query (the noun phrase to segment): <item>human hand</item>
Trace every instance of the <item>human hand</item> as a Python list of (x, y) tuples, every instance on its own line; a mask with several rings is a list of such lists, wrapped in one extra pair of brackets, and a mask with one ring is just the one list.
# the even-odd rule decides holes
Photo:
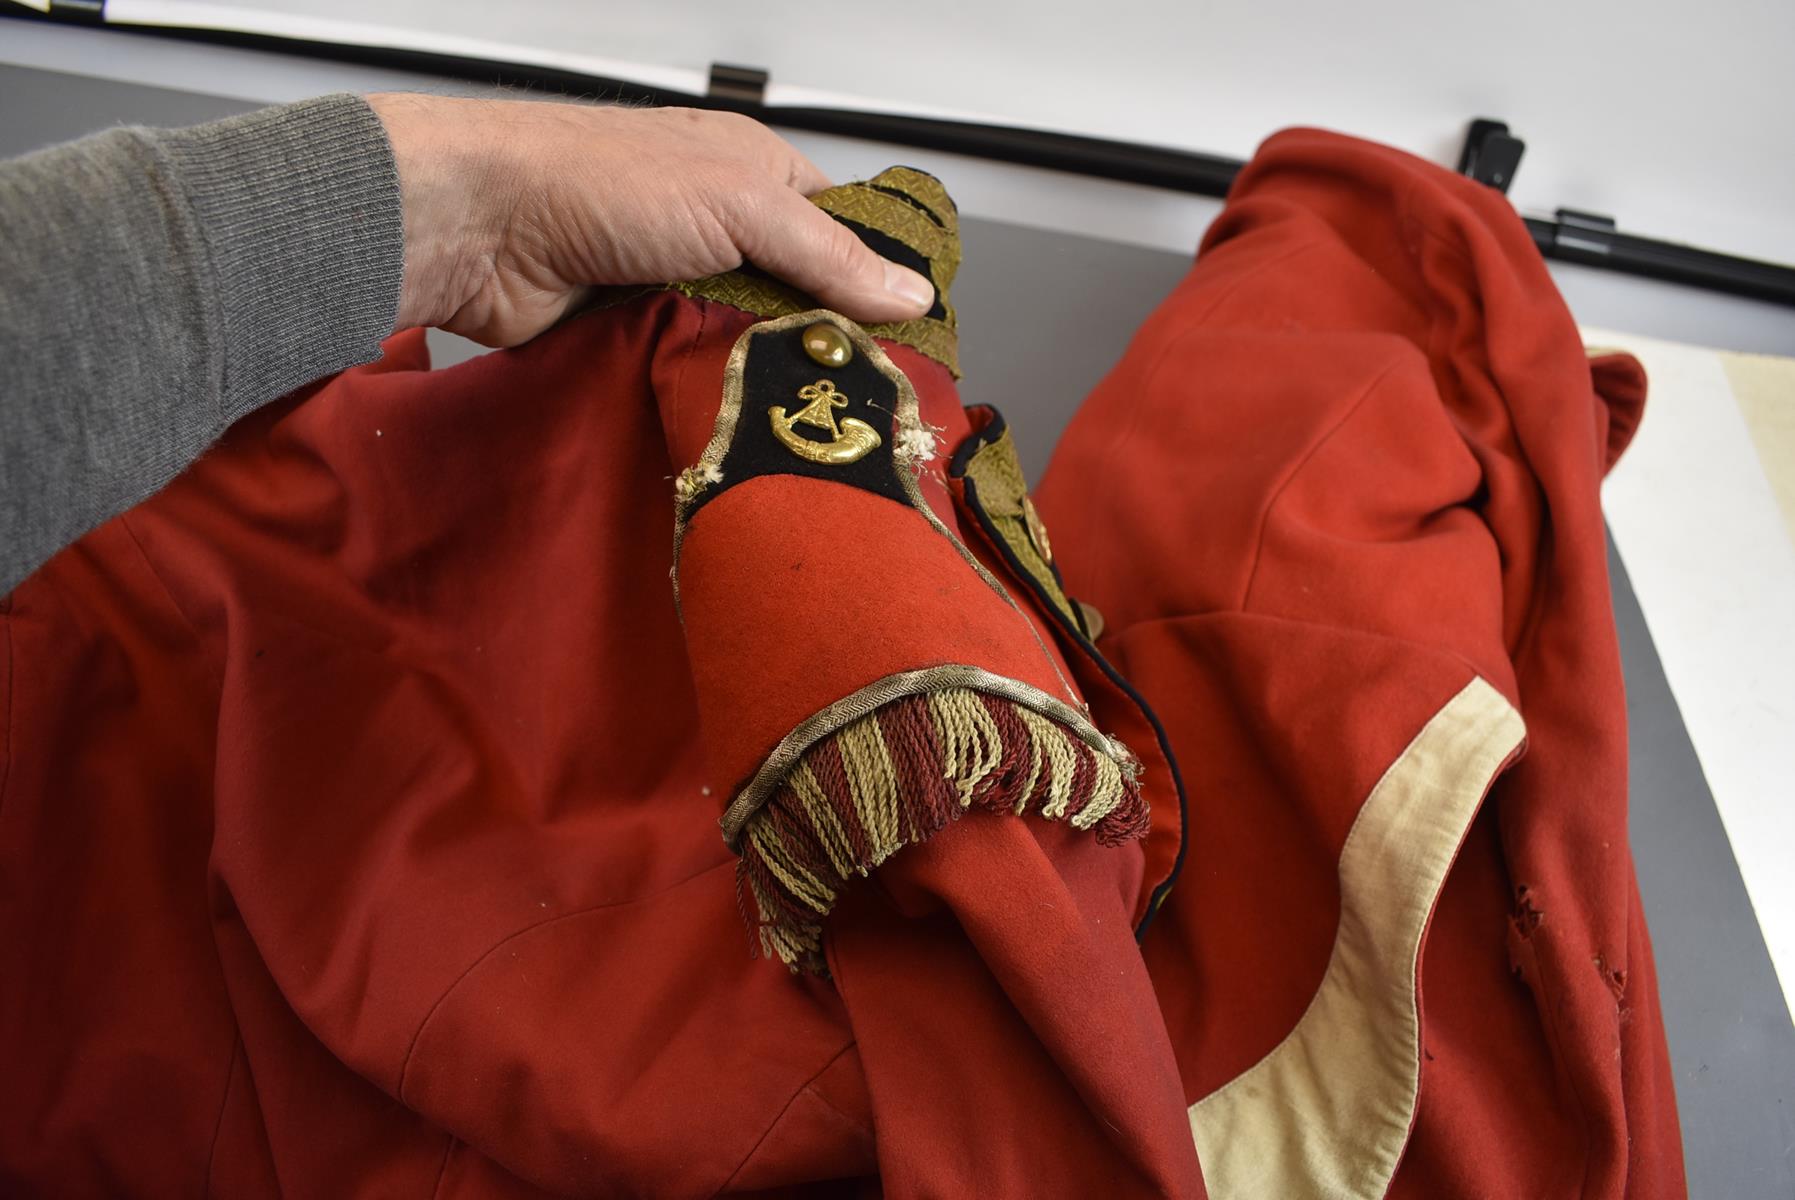
[(648, 109), (387, 93), (367, 97), (389, 134), (397, 162), (404, 215), (405, 267), (397, 327), (438, 326), (493, 347), (525, 342), (580, 304), (592, 286), (690, 280), (732, 269), (746, 259), (852, 318), (871, 322), (920, 317), (932, 303), (933, 287), (921, 275), (881, 258), (805, 198), (830, 183), (800, 152), (756, 121), (739, 115), (688, 109)]

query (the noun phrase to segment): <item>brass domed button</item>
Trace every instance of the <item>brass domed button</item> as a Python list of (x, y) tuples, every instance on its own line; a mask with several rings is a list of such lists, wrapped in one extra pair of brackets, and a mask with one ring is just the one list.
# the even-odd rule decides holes
[(802, 343), (805, 351), (814, 361), (826, 367), (837, 368), (845, 365), (853, 358), (853, 345), (847, 334), (835, 325), (827, 322), (819, 322), (808, 327), (802, 333)]

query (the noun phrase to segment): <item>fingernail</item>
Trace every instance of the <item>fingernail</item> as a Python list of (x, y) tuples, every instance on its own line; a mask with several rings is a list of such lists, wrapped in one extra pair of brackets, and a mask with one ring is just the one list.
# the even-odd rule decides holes
[(894, 263), (886, 262), (884, 270), (884, 285), (888, 292), (912, 304), (926, 308), (932, 305), (935, 294), (932, 285), (922, 276), (916, 272)]

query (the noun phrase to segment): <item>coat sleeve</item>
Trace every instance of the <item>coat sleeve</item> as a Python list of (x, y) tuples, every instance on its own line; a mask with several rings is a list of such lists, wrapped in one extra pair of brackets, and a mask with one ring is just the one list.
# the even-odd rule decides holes
[(162, 488), (240, 415), (319, 377), (376, 358), (397, 312), (403, 255), (400, 197), (392, 154), (380, 121), (361, 98), (337, 94), (181, 130), (121, 128), (0, 163), (0, 456), (0, 590), (12, 587), (64, 544)]

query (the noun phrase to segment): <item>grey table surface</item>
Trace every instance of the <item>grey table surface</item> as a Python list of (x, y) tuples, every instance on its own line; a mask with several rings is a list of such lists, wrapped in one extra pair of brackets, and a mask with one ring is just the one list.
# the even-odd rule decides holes
[[(1623, 652), (1631, 727), (1631, 833), (1641, 893), (1651, 928), (1681, 1114), (1691, 1195), (1718, 1200), (1791, 1200), (1795, 1193), (1795, 1033), (1729, 843), (1623, 565), (1610, 548), (1615, 613)], [(1038, 477), (1061, 430), (1083, 396), (1119, 357), (1136, 327), (1187, 270), (1188, 256), (976, 218), (963, 224), (965, 260), (954, 294), (964, 336), (965, 400), (994, 403), (1010, 417), (1030, 478)], [(242, 100), (0, 64), (0, 157), (122, 123), (183, 124), (254, 108)], [(1580, 322), (1729, 348), (1795, 353), (1795, 319), (1769, 306), (1571, 268), (1554, 271)], [(439, 363), (464, 358), (478, 349), (452, 338), (432, 338)], [(331, 77), (321, 70), (318, 91), (331, 90)]]

